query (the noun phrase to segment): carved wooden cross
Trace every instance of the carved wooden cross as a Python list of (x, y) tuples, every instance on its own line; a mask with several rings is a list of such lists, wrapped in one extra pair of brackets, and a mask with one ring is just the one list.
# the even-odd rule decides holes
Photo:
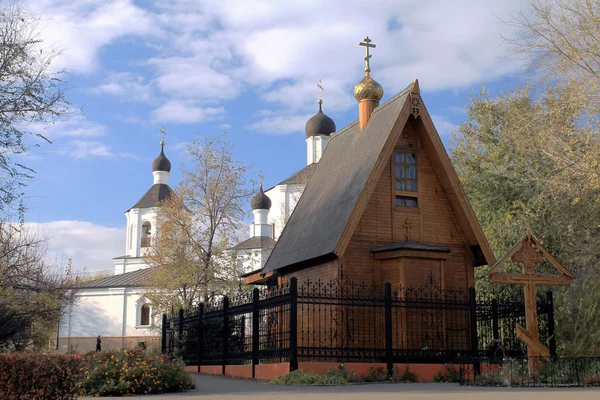
[(405, 233), (406, 240), (409, 240), (409, 232), (411, 227), (411, 223), (408, 217), (407, 216), (403, 224), (406, 230), (406, 235)]
[[(574, 276), (555, 259), (541, 244), (529, 230), (526, 235), (515, 247), (493, 266), (488, 273), (489, 281), (494, 284), (518, 284), (524, 286), (526, 329), (519, 325), (516, 326), (516, 334), (518, 339), (527, 345), (528, 351), (528, 366), (530, 374), (535, 378), (539, 377), (540, 369), (540, 357), (550, 357), (549, 349), (541, 343), (539, 339), (536, 289), (538, 285), (552, 285), (565, 286)], [(562, 274), (540, 274), (535, 272), (535, 265), (544, 262), (544, 257)], [(522, 273), (505, 273), (497, 271), (510, 259), (522, 266)]]

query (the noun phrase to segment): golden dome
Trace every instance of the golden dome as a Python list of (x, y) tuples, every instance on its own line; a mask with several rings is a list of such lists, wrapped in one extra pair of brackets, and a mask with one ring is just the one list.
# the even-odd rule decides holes
[(369, 100), (380, 101), (383, 96), (384, 92), (382, 87), (380, 84), (370, 77), (369, 73), (367, 72), (366, 76), (355, 86), (354, 91), (354, 96), (358, 102), (365, 100)]

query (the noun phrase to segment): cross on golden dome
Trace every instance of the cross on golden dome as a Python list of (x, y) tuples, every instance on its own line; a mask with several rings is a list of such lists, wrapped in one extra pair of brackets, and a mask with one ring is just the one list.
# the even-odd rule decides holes
[(373, 56), (369, 54), (369, 49), (372, 48), (376, 48), (376, 44), (371, 44), (372, 41), (368, 36), (363, 39), (364, 41), (359, 43), (360, 46), (364, 46), (366, 49), (366, 56), (364, 59), (366, 64), (365, 71), (367, 74), (371, 71), (370, 66), (370, 58)]

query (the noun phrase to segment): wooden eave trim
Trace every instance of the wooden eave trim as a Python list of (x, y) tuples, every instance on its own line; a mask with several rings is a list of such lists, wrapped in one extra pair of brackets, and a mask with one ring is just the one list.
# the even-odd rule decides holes
[(487, 274), (489, 278), (495, 273), (517, 252), (522, 248), (525, 240), (528, 240), (528, 236), (532, 241), (533, 247), (540, 251), (547, 260), (559, 271), (571, 279), (576, 277), (562, 265), (556, 258), (551, 255), (534, 235), (530, 232), (528, 232), (527, 235), (522, 238), (518, 244), (513, 247), (505, 256), (495, 264), (490, 269)]
[(273, 272), (268, 272), (262, 276), (260, 272), (260, 271), (257, 272), (244, 278), (244, 284), (264, 284), (273, 276)]
[(404, 258), (413, 258), (434, 259), (445, 260), (448, 258), (449, 252), (431, 251), (416, 250), (402, 249), (396, 250), (382, 251), (373, 254), (374, 259), (379, 260), (383, 259)]
[(410, 102), (410, 96), (407, 95), (400, 112), (381, 151), (368, 179), (366, 184), (361, 193), (333, 252), (339, 257), (343, 255), (348, 245), (372, 194), (377, 186), (378, 180), (390, 158), (392, 153), (406, 123), (410, 114), (411, 109)]
[[(466, 235), (473, 237), (477, 243), (469, 243), (470, 246), (478, 244), (481, 248), (484, 255), (489, 265), (494, 265), (495, 261), (495, 257), (479, 223), (452, 164), (422, 99), (421, 98), (420, 111), (420, 116), (432, 148), (428, 155), (436, 157), (438, 162), (441, 166), (441, 173), (446, 175), (445, 176), (451, 187), (443, 188), (448, 192), (453, 193), (457, 198), (460, 208), (466, 220), (466, 225), (459, 217), (459, 221)], [(428, 143), (422, 144), (426, 148)], [(443, 185), (443, 179), (439, 180)], [(450, 202), (454, 203), (450, 197)], [(438, 172), (436, 167), (436, 173)]]

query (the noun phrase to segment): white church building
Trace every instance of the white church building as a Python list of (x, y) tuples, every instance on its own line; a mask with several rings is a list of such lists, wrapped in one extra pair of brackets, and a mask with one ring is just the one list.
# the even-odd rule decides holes
[[(82, 352), (93, 351), (96, 346), (96, 339), (100, 334), (103, 350), (127, 348), (142, 345), (146, 346), (152, 341), (160, 341), (160, 316), (154, 315), (152, 305), (143, 295), (145, 291), (144, 283), (150, 272), (149, 265), (145, 263), (144, 254), (150, 247), (152, 237), (156, 235), (156, 222), (161, 201), (170, 196), (173, 192), (168, 183), (171, 165), (165, 154), (163, 140), (160, 154), (152, 163), (154, 184), (134, 206), (125, 212), (126, 222), (125, 255), (113, 258), (114, 275), (82, 284), (77, 294), (78, 299), (60, 320), (57, 348), (60, 352), (73, 351)], [(255, 220), (250, 224), (250, 238), (232, 247), (236, 253), (242, 277), (249, 276), (261, 270), (270, 254), (314, 171), (317, 163), (325, 150), (330, 136), (336, 129), (334, 121), (322, 112), (322, 102), (319, 98), (319, 111), (306, 123), (307, 166), (264, 192), (261, 184), (258, 194), (250, 201)]]

